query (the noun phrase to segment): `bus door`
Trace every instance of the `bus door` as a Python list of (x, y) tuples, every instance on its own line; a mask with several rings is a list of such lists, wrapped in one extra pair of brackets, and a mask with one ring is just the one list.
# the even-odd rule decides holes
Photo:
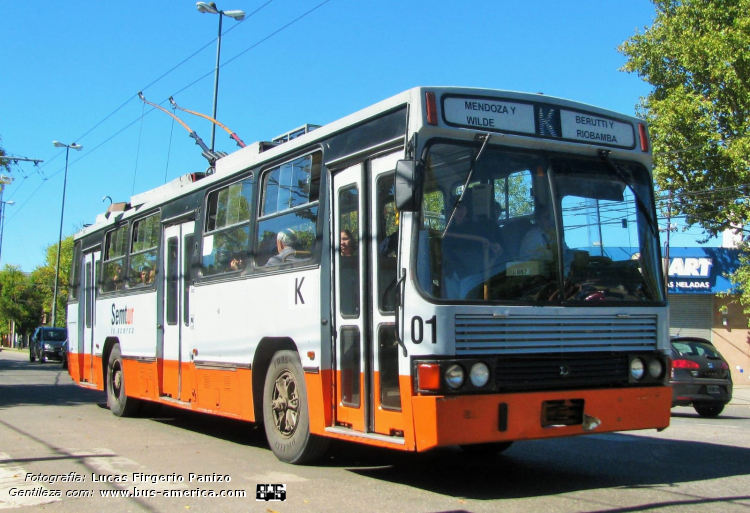
[[(395, 339), (393, 305), (377, 297), (379, 289), (396, 289), (390, 283), (396, 274), (396, 233), (390, 238), (393, 242), (389, 247), (386, 230), (388, 226), (383, 216), (391, 214), (391, 230), (396, 228), (393, 206), (393, 171), (397, 157), (370, 161), (371, 177), (366, 179), (365, 165), (361, 163), (334, 175), (334, 285), (336, 317), (335, 375), (336, 383), (336, 424), (358, 431), (391, 435), (404, 433), (398, 384), (398, 354)], [(370, 201), (371, 191), (375, 191), (375, 201)], [(380, 251), (379, 245), (384, 245), (384, 253)], [(389, 291), (386, 295), (396, 297)]]
[(83, 308), (79, 310), (79, 323), (78, 354), (78, 366), (80, 374), (80, 380), (84, 382), (96, 383), (94, 371), (94, 327), (96, 323), (96, 300), (97, 284), (96, 279), (99, 275), (101, 251), (98, 250), (84, 254), (82, 274), (83, 278)]
[(191, 251), (193, 244), (194, 220), (180, 224), (167, 226), (164, 233), (163, 270), (163, 318), (161, 324), (163, 328), (163, 339), (157, 350), (157, 358), (160, 368), (160, 394), (175, 399), (181, 399), (181, 394), (183, 375), (183, 346), (187, 348), (186, 339), (189, 328), (189, 293), (190, 281), (189, 276)]
[(397, 342), (395, 318), (396, 300), (399, 218), (395, 208), (394, 185), (396, 161), (403, 156), (403, 151), (387, 155), (370, 161), (369, 185), (371, 202), (369, 220), (369, 259), (370, 279), (368, 296), (372, 298), (370, 309), (370, 337), (374, 341), (372, 386), (373, 400), (373, 429), (378, 434), (404, 436), (405, 423), (402, 410), (402, 395), (399, 376), (399, 347)]

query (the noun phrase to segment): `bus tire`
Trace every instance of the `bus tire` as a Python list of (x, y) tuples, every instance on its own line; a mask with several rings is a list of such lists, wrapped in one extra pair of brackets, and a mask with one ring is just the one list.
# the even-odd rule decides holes
[(280, 461), (293, 464), (303, 464), (311, 462), (321, 457), (327, 448), (329, 440), (310, 433), (310, 424), (304, 375), (299, 356), (295, 351), (278, 351), (274, 355), (270, 363), (265, 379), (263, 401), (263, 413), (264, 425), (268, 442), (273, 452)]
[(512, 446), (513, 442), (511, 440), (506, 442), (495, 442), (465, 445), (460, 446), (465, 453), (474, 456), (492, 456), (504, 452)]
[(138, 410), (138, 400), (127, 396), (125, 392), (125, 385), (122, 358), (120, 349), (118, 343), (112, 347), (108, 361), (106, 386), (107, 390), (107, 404), (112, 413), (119, 417), (123, 417), (132, 416)]

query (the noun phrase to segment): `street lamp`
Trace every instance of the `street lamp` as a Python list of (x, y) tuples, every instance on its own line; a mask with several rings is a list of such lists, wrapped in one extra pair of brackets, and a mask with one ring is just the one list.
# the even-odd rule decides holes
[[(196, 7), (200, 13), (219, 14), (219, 19), (216, 60), (212, 118), (216, 120), (217, 112), (219, 73), (222, 27), (222, 20), (223, 16), (227, 16), (233, 18), (237, 21), (242, 21), (245, 17), (245, 12), (240, 10), (222, 11), (217, 8), (215, 3), (197, 2)], [(213, 151), (215, 146), (215, 135), (216, 125), (212, 122), (211, 139), (210, 149)]]
[(52, 310), (52, 315), (51, 326), (56, 328), (56, 314), (58, 289), (61, 247), (62, 238), (63, 222), (67, 178), (69, 151), (71, 148), (79, 152), (82, 148), (82, 145), (77, 145), (75, 142), (69, 145), (57, 141), (53, 141), (53, 147), (66, 147), (66, 156), (62, 202), (60, 221), (60, 226), (55, 277)]
[(0, 200), (0, 258), (2, 251), (2, 243), (4, 231), (4, 226), (5, 210), (7, 206), (12, 206), (16, 203), (12, 200), (8, 201), (4, 201)]

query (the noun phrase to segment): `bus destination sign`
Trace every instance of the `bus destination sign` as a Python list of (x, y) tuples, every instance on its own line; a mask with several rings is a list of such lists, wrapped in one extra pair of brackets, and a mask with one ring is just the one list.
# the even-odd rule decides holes
[(540, 137), (628, 148), (635, 148), (635, 133), (632, 124), (596, 114), (572, 110), (549, 104), (520, 102), (476, 97), (460, 97), (448, 96), (443, 98), (443, 113), (445, 122), (451, 125), (484, 130), (530, 135)]

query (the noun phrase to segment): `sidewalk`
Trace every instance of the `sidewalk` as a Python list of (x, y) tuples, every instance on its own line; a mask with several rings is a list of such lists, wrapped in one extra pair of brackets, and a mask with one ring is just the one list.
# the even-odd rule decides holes
[(729, 404), (729, 406), (750, 406), (750, 385), (739, 385), (735, 384), (733, 387), (733, 396), (732, 400)]

